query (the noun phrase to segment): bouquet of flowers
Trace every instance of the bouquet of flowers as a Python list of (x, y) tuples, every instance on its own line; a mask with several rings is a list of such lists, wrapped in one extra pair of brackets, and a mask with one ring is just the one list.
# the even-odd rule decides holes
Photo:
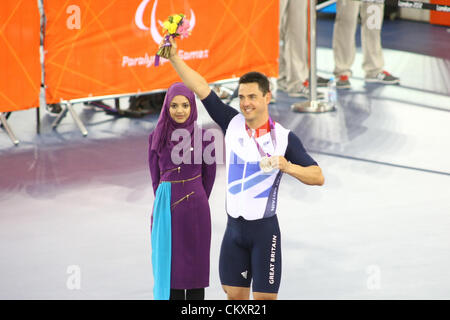
[(167, 20), (163, 22), (164, 40), (163, 44), (162, 44), (157, 53), (155, 59), (155, 66), (159, 66), (159, 57), (162, 57), (168, 59), (170, 54), (171, 46), (169, 39), (170, 37), (174, 37), (181, 36), (181, 39), (188, 37), (190, 34), (190, 23), (188, 19), (186, 19), (184, 14), (175, 14), (170, 16), (169, 16)]

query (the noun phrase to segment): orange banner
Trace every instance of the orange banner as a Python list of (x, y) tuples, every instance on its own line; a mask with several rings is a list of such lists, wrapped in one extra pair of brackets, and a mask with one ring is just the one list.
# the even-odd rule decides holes
[[(439, 11), (435, 11), (434, 10), (430, 11), (430, 23), (435, 24), (450, 26), (450, 12)], [(450, 0), (431, 0), (430, 2), (434, 4), (450, 6)]]
[(46, 51), (45, 62), (47, 93), (47, 102), (52, 103), (67, 99), (114, 94), (142, 92), (157, 89), (164, 89), (179, 78), (166, 60), (162, 60), (160, 67), (154, 67), (154, 57), (162, 36), (162, 23), (170, 15), (176, 13), (184, 13), (190, 21), (192, 28), (190, 37), (178, 41), (179, 54), (192, 67), (200, 73), (210, 82), (235, 77), (252, 70), (257, 70), (269, 76), (278, 76), (278, 0), (219, 0), (215, 1), (195, 0), (46, 0), (44, 2), (47, 24), (44, 46)]
[(39, 49), (40, 43), (40, 18), (37, 1), (21, 0), (2, 0), (0, 3), (0, 112), (6, 112), (26, 109), (39, 106), (39, 98), (41, 78), (41, 70)]

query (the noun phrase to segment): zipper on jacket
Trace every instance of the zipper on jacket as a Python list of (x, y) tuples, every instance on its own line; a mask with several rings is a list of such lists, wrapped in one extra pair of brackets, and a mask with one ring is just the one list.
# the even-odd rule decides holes
[(188, 194), (182, 198), (178, 200), (172, 204), (171, 203), (171, 208), (172, 208), (177, 205), (181, 202), (186, 199), (188, 200), (189, 199), (189, 195), (190, 196), (196, 192), (192, 192)]
[(161, 171), (160, 174), (162, 175), (168, 172), (172, 172), (173, 171), (178, 170), (178, 173), (180, 173), (181, 168), (180, 166), (178, 167), (167, 170), (164, 172)]

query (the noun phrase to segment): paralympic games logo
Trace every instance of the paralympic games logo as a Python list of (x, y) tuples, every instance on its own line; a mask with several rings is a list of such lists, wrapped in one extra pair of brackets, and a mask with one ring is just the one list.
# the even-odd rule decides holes
[[(135, 14), (135, 23), (138, 28), (145, 31), (150, 30), (154, 42), (158, 45), (162, 42), (163, 36), (158, 32), (157, 23), (162, 27), (162, 21), (156, 19), (156, 12), (158, 4), (158, 0), (154, 0), (151, 12), (150, 26), (147, 26), (144, 22), (144, 13), (148, 5), (151, 0), (141, 0)], [(126, 55), (122, 57), (121, 67), (138, 67), (143, 66), (150, 68), (154, 63), (155, 56), (151, 54), (145, 53), (146, 54), (135, 57)], [(209, 49), (203, 48), (191, 51), (179, 50), (178, 53), (181, 59), (185, 60), (198, 59), (209, 59)], [(190, 8), (190, 19), (188, 17), (190, 24), (189, 30), (191, 33), (196, 23), (196, 18), (193, 10)], [(169, 60), (163, 59), (162, 58), (161, 63), (164, 63)]]
[[(151, 0), (143, 0), (138, 7), (135, 16), (135, 22), (137, 27), (142, 30), (148, 30), (150, 29), (152, 37), (156, 44), (160, 44), (163, 39), (158, 30), (156, 22), (156, 9), (158, 4), (158, 0), (155, 0), (152, 8), (151, 15), (150, 28), (145, 25), (143, 21), (143, 15), (146, 8), (148, 4)], [(196, 23), (194, 11), (191, 8), (190, 13), (191, 16), (189, 20), (190, 22), (190, 26), (189, 31), (193, 32), (192, 31)], [(162, 26), (162, 21), (158, 20), (159, 25)]]

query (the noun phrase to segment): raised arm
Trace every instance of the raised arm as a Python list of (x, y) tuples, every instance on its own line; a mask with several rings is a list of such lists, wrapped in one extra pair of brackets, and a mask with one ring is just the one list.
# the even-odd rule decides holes
[(177, 54), (177, 46), (175, 40), (169, 38), (172, 45), (169, 60), (176, 71), (186, 86), (196, 94), (202, 102), (209, 115), (221, 128), (224, 134), (225, 133), (229, 123), (234, 116), (239, 113), (237, 110), (222, 102), (218, 96), (210, 89), (206, 80), (197, 72), (188, 66)]
[(206, 80), (197, 72), (191, 68), (178, 56), (177, 51), (177, 45), (174, 39), (171, 36), (170, 40), (172, 47), (171, 47), (169, 60), (176, 71), (182, 80), (185, 85), (190, 89), (202, 100), (210, 94), (211, 90)]

